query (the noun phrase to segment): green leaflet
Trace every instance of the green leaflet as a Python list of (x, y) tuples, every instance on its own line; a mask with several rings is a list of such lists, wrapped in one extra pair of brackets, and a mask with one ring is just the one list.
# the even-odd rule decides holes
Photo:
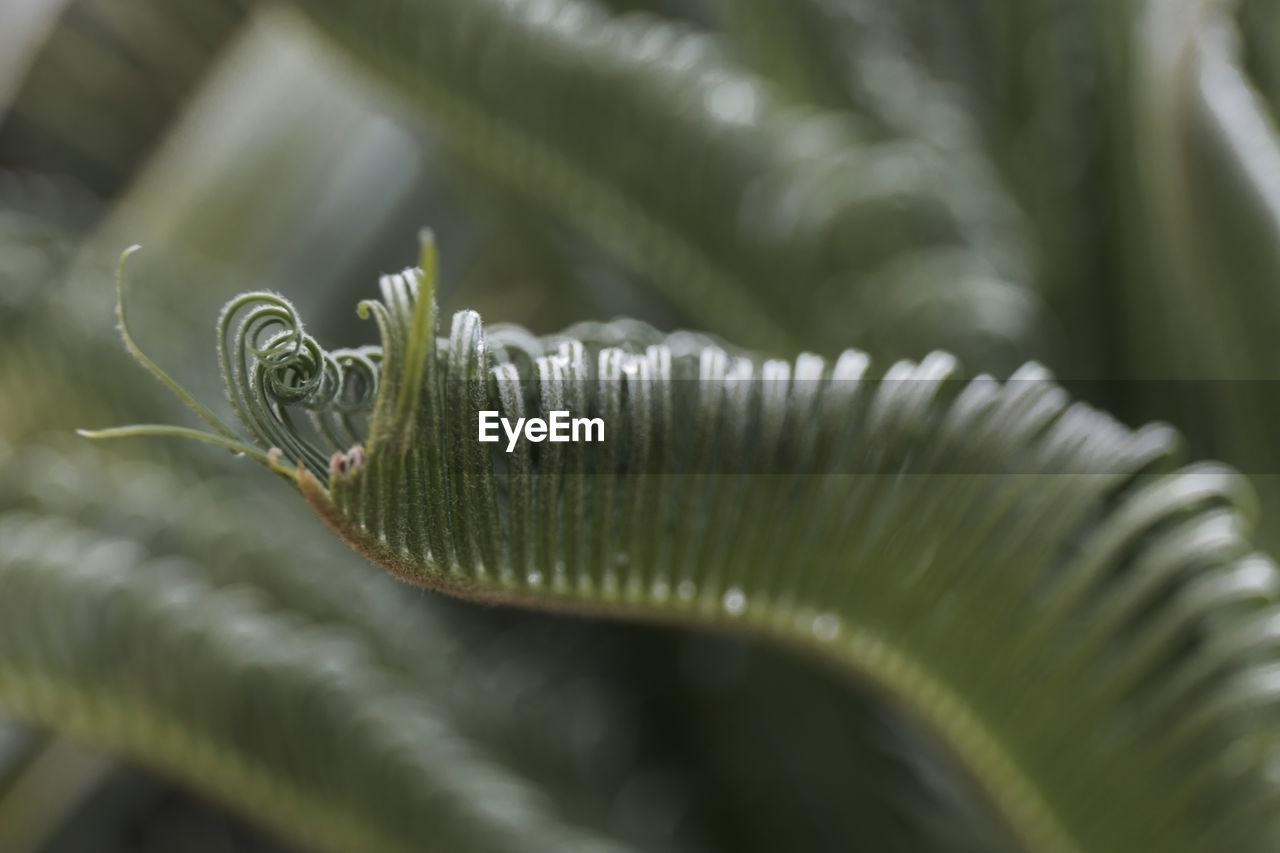
[[(380, 325), (382, 348), (359, 367), (321, 350), (280, 296), (252, 293), (230, 303), (219, 325), (231, 400), (272, 468), (290, 478), (322, 517), (357, 549), (402, 579), (475, 599), (751, 632), (798, 646), (884, 688), (930, 726), (968, 769), (1015, 836), (1034, 851), (1270, 850), (1280, 838), (1273, 762), (1277, 619), (1275, 566), (1249, 544), (1253, 495), (1238, 473), (1216, 464), (1177, 468), (1177, 437), (1161, 425), (1133, 431), (1065, 395), (1039, 367), (1027, 366), (1004, 384), (983, 376), (963, 383), (942, 353), (874, 373), (862, 353), (766, 361), (689, 332), (666, 335), (631, 321), (584, 325), (545, 339), (513, 327), (484, 328), (475, 312), (459, 312), (439, 337), (431, 273), (414, 268), (382, 280), (382, 300), (360, 305)], [(602, 446), (523, 443), (511, 453), (475, 440), (478, 409), (495, 409), (512, 418), (560, 408), (605, 419), (609, 437)], [(173, 433), (176, 428), (144, 427), (121, 433)], [(364, 440), (346, 449), (347, 430)], [(429, 241), (423, 267), (435, 267)]]
[(850, 107), (846, 83), (845, 68), (838, 53), (832, 50), (830, 41), (824, 38), (824, 19), (812, 4), (779, 2), (775, 0), (717, 0), (711, 6), (718, 20), (722, 22), (732, 37), (733, 47), (761, 74), (775, 81), (805, 100), (831, 108), (844, 109)]

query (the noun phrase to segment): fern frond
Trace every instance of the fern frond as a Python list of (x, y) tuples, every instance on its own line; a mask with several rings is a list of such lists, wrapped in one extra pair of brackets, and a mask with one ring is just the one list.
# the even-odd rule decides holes
[[(1268, 769), (1276, 748), (1268, 722), (1276, 657), (1276, 568), (1249, 544), (1253, 494), (1238, 473), (1219, 465), (1178, 466), (1178, 436), (1161, 425), (1134, 431), (1066, 395), (1040, 367), (1028, 366), (1003, 383), (984, 376), (962, 383), (953, 359), (941, 353), (875, 373), (864, 353), (768, 361), (691, 332), (668, 335), (631, 321), (584, 325), (545, 339), (513, 327), (484, 328), (475, 312), (459, 312), (439, 338), (431, 275), (412, 269), (382, 280), (383, 300), (361, 304), (383, 332), (377, 391), (363, 443), (343, 451), (322, 429), (303, 431), (289, 411), (307, 397), (277, 396), (261, 371), (285, 369), (294, 387), (310, 386), (326, 363), (305, 334), (283, 331), (241, 338), (246, 368), (231, 373), (233, 399), (248, 393), (254, 435), (291, 434), (281, 458), (297, 468), (296, 485), (322, 518), (360, 552), (408, 582), (481, 600), (703, 626), (762, 635), (803, 648), (881, 686), (927, 723), (958, 756), (1015, 835), (1032, 850), (1268, 850), (1280, 829), (1270, 805), (1280, 792)], [(562, 409), (605, 421), (605, 443), (501, 447), (477, 441), (478, 411), (491, 409), (513, 419)], [(231, 304), (278, 310), (278, 296), (255, 294)]]

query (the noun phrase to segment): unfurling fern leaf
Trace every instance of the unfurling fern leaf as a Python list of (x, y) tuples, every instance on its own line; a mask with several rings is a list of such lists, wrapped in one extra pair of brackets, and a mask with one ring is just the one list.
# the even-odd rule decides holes
[[(485, 329), (475, 312), (460, 311), (440, 337), (433, 293), (434, 251), (426, 240), (422, 267), (382, 278), (382, 300), (360, 304), (381, 328), (381, 349), (326, 353), (304, 330), (292, 306), (275, 294), (249, 294), (230, 302), (218, 327), (229, 394), (256, 447), (187, 398), (218, 432), (135, 426), (97, 435), (183, 434), (248, 452), (291, 480), (329, 525), (371, 560), (412, 583), (481, 600), (724, 628), (777, 638), (877, 684), (927, 723), (962, 762), (1016, 838), (1034, 851), (1271, 850), (1280, 839), (1274, 717), (1280, 617), (1275, 566), (1249, 544), (1252, 494), (1240, 475), (1216, 464), (1178, 468), (1178, 437), (1164, 426), (1132, 430), (1067, 396), (1040, 367), (1028, 366), (1004, 383), (983, 376), (960, 382), (952, 358), (940, 353), (875, 374), (863, 353), (766, 361), (691, 332), (665, 335), (634, 321), (585, 324), (544, 339), (512, 326)], [(515, 418), (565, 410), (606, 424), (601, 444), (485, 444), (477, 440), (479, 411)]]

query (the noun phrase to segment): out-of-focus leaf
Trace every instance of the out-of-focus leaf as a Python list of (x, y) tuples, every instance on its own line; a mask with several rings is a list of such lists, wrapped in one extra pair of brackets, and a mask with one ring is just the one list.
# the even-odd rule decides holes
[[(501, 181), (527, 193), (628, 262), (702, 325), (769, 349), (790, 349), (801, 336), (833, 351), (842, 340), (873, 338), (891, 353), (920, 352), (913, 329), (932, 328), (979, 365), (1008, 366), (1011, 348), (1026, 350), (1038, 341), (1039, 305), (1010, 283), (1026, 276), (1016, 242), (994, 245), (964, 210), (969, 196), (951, 191), (951, 163), (930, 148), (906, 138), (874, 143), (845, 115), (801, 106), (727, 60), (714, 37), (646, 16), (616, 16), (579, 0), (559, 0), (550, 4), (478, 2), (430, 5), (390, 2), (359, 9), (323, 2), (295, 3), (424, 116), (447, 144)], [(976, 291), (1003, 307), (979, 317), (966, 311)]]
[[(24, 445), (0, 470), (0, 509), (30, 519), (55, 519), (93, 536), (115, 537), (148, 555), (182, 555), (193, 580), (217, 590), (230, 590), (287, 621), (308, 623), (356, 642), (368, 670), (385, 673), (455, 733), (509, 772), (537, 787), (552, 810), (597, 831), (627, 837), (642, 848), (696, 850), (689, 827), (697, 816), (660, 814), (660, 804), (635, 804), (623, 823), (615, 802), (632, 777), (679, 778), (681, 771), (628, 748), (639, 724), (623, 698), (593, 671), (602, 663), (581, 652), (569, 655), (572, 634), (562, 642), (489, 623), (456, 619), (438, 600), (411, 593), (389, 578), (370, 574), (358, 559), (330, 540), (310, 513), (264, 494), (245, 494), (241, 478), (208, 479), (174, 472), (171, 464), (105, 458), (81, 448), (75, 453)], [(166, 749), (160, 729), (136, 733), (151, 745), (121, 745), (95, 724), (84, 736), (173, 773), (167, 761), (181, 756), (155, 757), (149, 750)], [(183, 675), (171, 689), (211, 697), (224, 690), (229, 705), (243, 697), (244, 682), (213, 683)], [(280, 714), (256, 717), (263, 736), (291, 737), (298, 724), (284, 699)], [(66, 701), (74, 705), (99, 686), (100, 677), (87, 670), (68, 686)], [(20, 642), (27, 653), (40, 656), (51, 634), (33, 631)], [(137, 587), (124, 595), (147, 599), (152, 576), (140, 570), (128, 581)], [(160, 654), (181, 672), (185, 649), (161, 647)], [(60, 709), (31, 712), (36, 723), (58, 726)], [(227, 799), (203, 780), (180, 776), (200, 791)], [(138, 624), (135, 639), (143, 644), (156, 625)], [(178, 727), (203, 725), (199, 716), (174, 719)], [(53, 621), (76, 618), (70, 613), (32, 616)], [(356, 768), (349, 771), (376, 779), (380, 771)], [(386, 756), (368, 754), (369, 767), (385, 763)], [(310, 700), (299, 696), (291, 700), (300, 710)], [(0, 707), (9, 695), (0, 689)]]
[[(181, 0), (160, 4), (139, 0), (50, 3), (37, 1), (18, 4), (23, 7), (46, 5), (57, 10), (56, 23), (46, 39), (27, 43), (40, 46), (37, 54), (29, 60), (13, 103), (0, 111), (0, 163), (22, 163), (29, 169), (78, 176), (98, 195), (110, 197), (123, 188), (209, 63), (242, 20), (246, 5), (238, 0)], [(0, 88), (0, 108), (7, 105)]]

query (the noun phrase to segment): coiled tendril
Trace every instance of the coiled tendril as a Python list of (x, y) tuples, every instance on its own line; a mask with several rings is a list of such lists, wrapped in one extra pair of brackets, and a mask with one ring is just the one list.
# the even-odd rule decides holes
[[(373, 346), (326, 351), (305, 331), (295, 308), (286, 298), (272, 293), (256, 292), (240, 295), (225, 306), (218, 322), (219, 355), (226, 391), (238, 417), (262, 448), (279, 448), (287, 459), (302, 463), (317, 476), (325, 476), (332, 453), (355, 445), (366, 427), (359, 416), (370, 413), (377, 394), (381, 348)], [(306, 411), (312, 431), (307, 435), (290, 410), (295, 408)]]

